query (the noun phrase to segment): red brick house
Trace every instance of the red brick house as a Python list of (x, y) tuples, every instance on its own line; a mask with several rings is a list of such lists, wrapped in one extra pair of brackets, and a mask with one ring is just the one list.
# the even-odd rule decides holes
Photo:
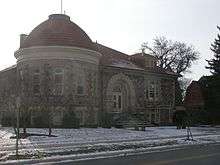
[(187, 87), (186, 95), (184, 101), (184, 103), (186, 110), (190, 111), (191, 110), (202, 110), (204, 108), (204, 104), (205, 104), (203, 95), (201, 86), (200, 85), (198, 81), (192, 81), (188, 88)]

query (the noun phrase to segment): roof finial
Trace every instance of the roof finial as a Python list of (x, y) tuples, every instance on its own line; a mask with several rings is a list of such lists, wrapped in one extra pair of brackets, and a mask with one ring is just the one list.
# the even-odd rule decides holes
[(63, 0), (61, 0), (61, 14), (63, 14)]

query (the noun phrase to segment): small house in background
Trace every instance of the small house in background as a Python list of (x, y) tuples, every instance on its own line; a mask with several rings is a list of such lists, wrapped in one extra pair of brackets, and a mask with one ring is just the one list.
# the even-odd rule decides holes
[(212, 124), (218, 123), (220, 122), (219, 117), (220, 119), (220, 79), (218, 75), (216, 76), (205, 76), (201, 77), (198, 81), (192, 81), (188, 88), (187, 89), (184, 101), (184, 105), (186, 109), (186, 111), (191, 117), (191, 119), (192, 123), (201, 124), (214, 123)]
[(185, 100), (184, 98), (184, 103), (186, 110), (190, 111), (194, 111), (203, 110), (204, 108), (204, 103), (205, 105), (204, 98), (201, 86), (199, 82), (200, 81), (192, 81), (190, 85), (188, 87), (186, 91)]

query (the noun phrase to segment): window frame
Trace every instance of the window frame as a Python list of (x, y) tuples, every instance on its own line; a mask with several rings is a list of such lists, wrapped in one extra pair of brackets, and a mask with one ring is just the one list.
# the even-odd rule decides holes
[[(64, 89), (63, 90), (64, 86), (64, 69), (62, 68), (55, 68), (54, 71), (54, 76), (53, 74), (54, 78), (54, 94), (57, 95), (63, 95), (63, 91)], [(56, 76), (62, 76), (59, 82), (58, 80), (56, 83)], [(60, 71), (56, 71), (59, 69), (60, 69)]]
[(146, 89), (145, 92), (146, 99), (150, 101), (158, 101), (160, 96), (160, 84), (159, 80), (148, 80), (147, 83), (147, 87), (144, 89)]
[[(40, 84), (41, 80), (41, 76), (40, 69), (34, 69), (33, 78), (32, 76), (33, 88), (33, 94), (37, 96), (38, 94), (39, 96), (41, 92), (41, 88)], [(36, 79), (37, 76), (37, 81)], [(37, 89), (36, 91), (34, 90)], [(38, 88), (35, 88), (36, 87)], [(36, 92), (37, 91), (39, 92)]]

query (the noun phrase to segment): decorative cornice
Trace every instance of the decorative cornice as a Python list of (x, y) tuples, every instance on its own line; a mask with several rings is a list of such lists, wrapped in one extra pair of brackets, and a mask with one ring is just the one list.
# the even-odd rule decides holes
[(82, 61), (87, 62), (99, 65), (99, 59), (100, 59), (102, 55), (98, 52), (92, 50), (76, 47), (56, 46), (40, 46), (38, 47), (23, 48), (18, 50), (14, 53), (15, 58), (17, 59), (17, 63), (25, 61), (36, 60), (49, 59), (47, 60), (54, 59), (64, 59)]

